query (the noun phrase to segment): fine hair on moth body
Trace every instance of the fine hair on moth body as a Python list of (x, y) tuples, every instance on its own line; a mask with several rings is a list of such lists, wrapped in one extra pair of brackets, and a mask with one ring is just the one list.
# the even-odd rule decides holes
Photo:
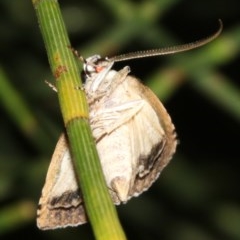
[[(151, 50), (125, 54), (110, 58), (101, 58), (98, 54), (85, 59), (81, 58), (84, 62), (83, 70), (85, 81), (84, 87), (89, 105), (89, 120), (92, 132), (94, 138), (108, 189), (112, 199), (115, 204), (126, 203), (132, 196), (137, 196), (148, 189), (157, 178), (171, 159), (176, 150), (177, 142), (175, 128), (169, 115), (161, 102), (150, 89), (142, 84), (134, 77), (129, 74), (131, 68), (127, 66), (118, 71), (112, 69), (114, 62), (138, 58), (171, 54), (194, 49), (206, 44), (219, 36), (223, 27), (221, 20), (219, 20), (219, 29), (211, 36), (194, 42), (173, 47)], [(59, 139), (52, 157), (39, 203), (37, 214), (37, 226), (43, 230), (61, 228), (69, 226), (76, 226), (87, 222), (87, 216), (84, 206), (80, 187), (77, 181), (66, 136), (64, 132)]]

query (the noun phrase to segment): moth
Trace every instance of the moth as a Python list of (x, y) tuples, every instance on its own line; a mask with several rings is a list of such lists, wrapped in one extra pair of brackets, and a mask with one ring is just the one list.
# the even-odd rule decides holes
[[(220, 27), (213, 35), (198, 41), (178, 46), (154, 50), (144, 51), (121, 55), (111, 58), (101, 58), (98, 54), (84, 60), (84, 72), (85, 82), (84, 87), (89, 105), (90, 115), (90, 124), (97, 148), (106, 182), (112, 199), (115, 204), (125, 203), (132, 197), (137, 196), (149, 188), (169, 162), (176, 150), (177, 142), (175, 128), (168, 113), (160, 101), (151, 90), (129, 74), (131, 68), (127, 66), (118, 71), (112, 69), (114, 62), (130, 59), (177, 53), (202, 46), (216, 38), (222, 30), (222, 23), (220, 20)], [(51, 160), (37, 213), (37, 226), (41, 229), (45, 230), (79, 225), (85, 223), (87, 219), (80, 188), (77, 182), (66, 135), (62, 134), (59, 139)]]

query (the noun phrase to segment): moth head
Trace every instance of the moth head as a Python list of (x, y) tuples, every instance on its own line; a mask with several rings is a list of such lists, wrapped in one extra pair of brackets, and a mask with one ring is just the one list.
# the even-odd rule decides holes
[(83, 70), (86, 76), (87, 75), (88, 77), (92, 77), (101, 72), (109, 66), (109, 62), (107, 58), (103, 58), (99, 55), (93, 55), (84, 60)]
[(83, 71), (85, 82), (85, 88), (88, 94), (90, 94), (94, 93), (98, 90), (99, 90), (102, 83), (103, 85), (105, 80), (106, 82), (106, 77), (109, 72), (111, 69), (115, 61), (111, 61), (107, 59), (109, 58), (103, 58), (99, 55), (94, 55), (84, 60)]

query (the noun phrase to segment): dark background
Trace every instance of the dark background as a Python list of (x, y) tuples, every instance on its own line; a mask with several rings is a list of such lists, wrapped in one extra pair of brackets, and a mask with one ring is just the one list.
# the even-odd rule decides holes
[[(221, 18), (224, 24), (224, 31), (217, 40), (202, 48), (186, 53), (163, 57), (135, 60), (116, 64), (116, 69), (129, 64), (133, 74), (152, 89), (164, 103), (169, 112), (176, 127), (180, 143), (171, 164), (167, 167), (153, 187), (142, 195), (117, 208), (121, 222), (129, 239), (198, 240), (240, 239), (240, 195), (239, 190), (240, 104), (239, 62), (240, 30), (239, 1), (235, 0), (190, 1), (186, 0), (112, 1), (63, 0), (59, 1), (72, 45), (86, 57), (98, 53), (105, 56), (190, 42), (206, 36), (214, 32), (218, 27), (217, 19)], [(89, 224), (73, 228), (43, 232), (37, 229), (35, 222), (36, 208), (44, 181), (48, 165), (58, 137), (63, 130), (63, 125), (56, 94), (44, 84), (44, 80), (53, 81), (34, 9), (30, 1), (4, 1), (0, 2), (0, 166), (0, 239), (16, 238), (33, 239), (94, 239)], [(170, 83), (170, 87), (163, 91), (163, 86)]]

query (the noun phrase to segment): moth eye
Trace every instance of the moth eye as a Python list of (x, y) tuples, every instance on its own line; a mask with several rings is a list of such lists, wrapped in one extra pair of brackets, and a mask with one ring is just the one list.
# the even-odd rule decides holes
[(102, 68), (103, 69), (101, 65), (101, 56), (99, 55), (96, 55), (92, 56), (86, 59), (86, 60), (83, 67), (84, 71), (85, 74), (89, 76), (93, 75), (93, 74), (101, 72)]
[(87, 63), (84, 67), (84, 70), (86, 74), (90, 74), (96, 72), (96, 70), (95, 66), (88, 64)]

